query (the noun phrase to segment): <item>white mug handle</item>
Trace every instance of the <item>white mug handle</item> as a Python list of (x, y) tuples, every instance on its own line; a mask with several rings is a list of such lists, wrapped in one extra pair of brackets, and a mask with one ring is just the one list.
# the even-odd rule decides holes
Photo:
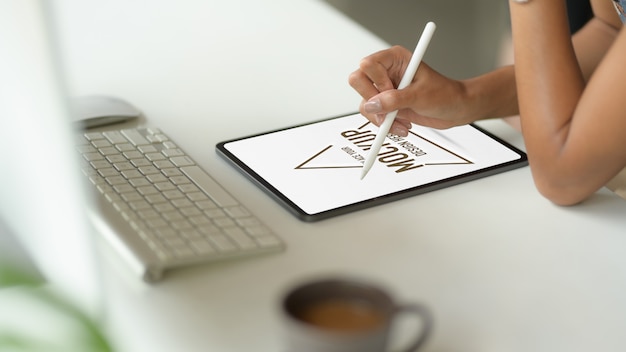
[(402, 350), (402, 352), (414, 352), (418, 350), (424, 343), (428, 338), (433, 327), (433, 320), (432, 316), (430, 312), (425, 306), (418, 304), (403, 304), (396, 307), (394, 314), (394, 319), (400, 314), (412, 314), (417, 316), (421, 319), (422, 323), (422, 327), (414, 339), (409, 346)]

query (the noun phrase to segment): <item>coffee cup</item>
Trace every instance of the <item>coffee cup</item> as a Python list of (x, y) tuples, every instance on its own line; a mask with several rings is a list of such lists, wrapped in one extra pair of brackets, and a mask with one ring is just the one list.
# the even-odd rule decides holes
[(427, 339), (433, 324), (431, 315), (425, 306), (415, 303), (400, 304), (395, 302), (384, 289), (376, 285), (357, 280), (342, 278), (330, 278), (305, 283), (297, 286), (288, 292), (281, 303), (284, 316), (287, 352), (387, 352), (391, 343), (390, 338), (394, 323), (400, 315), (413, 315), (422, 322), (420, 327), (406, 347), (400, 351), (407, 352), (416, 351)]

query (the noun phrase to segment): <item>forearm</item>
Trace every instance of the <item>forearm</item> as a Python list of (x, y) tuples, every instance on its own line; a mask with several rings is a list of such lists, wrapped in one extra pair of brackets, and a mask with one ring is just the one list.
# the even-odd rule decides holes
[(619, 28), (596, 17), (594, 17), (572, 37), (573, 46), (582, 73), (585, 81), (588, 81), (591, 75), (595, 70), (609, 48), (616, 38)]
[(518, 107), (515, 74), (514, 66), (505, 66), (480, 76), (466, 80), (462, 82), (465, 88), (465, 102), (466, 109), (465, 114), (471, 117), (472, 121), (483, 119), (512, 116), (518, 114)]
[(566, 16), (565, 2), (560, 0), (535, 1), (523, 4), (511, 3), (511, 13), (513, 37), (515, 49), (515, 65), (518, 99), (524, 138), (535, 182), (542, 193), (552, 198), (553, 183), (562, 173), (562, 159), (561, 155), (569, 133), (570, 121), (585, 85), (584, 77), (578, 64), (570, 38), (569, 29)]
[[(542, 194), (558, 204), (575, 204), (602, 186), (620, 165), (619, 156), (610, 156), (607, 151), (616, 150), (611, 144), (619, 139), (610, 137), (612, 133), (608, 124), (604, 125), (596, 117), (608, 121), (608, 115), (599, 111), (600, 107), (608, 107), (610, 104), (598, 104), (604, 88), (585, 91), (587, 82), (600, 64), (611, 42), (603, 43), (601, 34), (598, 30), (602, 23), (594, 22), (572, 41), (569, 34), (564, 0), (532, 0), (525, 4), (511, 3), (511, 10), (518, 100), (525, 142), (535, 183)], [(592, 149), (589, 140), (599, 140), (595, 133), (603, 128), (607, 131), (602, 142)]]
[[(465, 112), (473, 121), (483, 119), (519, 115), (517, 91), (514, 66), (505, 66), (483, 75), (463, 81), (466, 91), (467, 108)], [(584, 80), (587, 81), (612, 43), (617, 33), (617, 29), (611, 24), (597, 18), (593, 18), (571, 38), (576, 58)]]
[(565, 1), (559, 0), (533, 1), (523, 4), (511, 3), (512, 28), (515, 51), (515, 68), (519, 109), (522, 116), (522, 127), (526, 133), (528, 153), (545, 156), (552, 161), (564, 143), (570, 119), (584, 88), (584, 78), (578, 64), (570, 38), (565, 6)]

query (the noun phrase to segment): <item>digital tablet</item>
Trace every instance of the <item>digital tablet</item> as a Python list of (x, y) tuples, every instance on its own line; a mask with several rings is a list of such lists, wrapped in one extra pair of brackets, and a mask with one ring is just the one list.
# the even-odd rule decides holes
[(257, 184), (302, 221), (316, 221), (473, 180), (528, 165), (526, 153), (474, 125), (468, 125), (442, 130), (413, 126), (408, 136), (404, 137), (389, 134), (368, 174), (362, 180), (360, 177), (365, 158), (379, 128), (358, 113), (323, 120), (221, 142), (215, 146), (218, 153)]

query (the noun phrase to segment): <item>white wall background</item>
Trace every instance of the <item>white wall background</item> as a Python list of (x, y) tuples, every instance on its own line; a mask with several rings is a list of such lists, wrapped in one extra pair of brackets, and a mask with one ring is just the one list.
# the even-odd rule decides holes
[(457, 0), (453, 1), (439, 0), (324, 0), (344, 13), (389, 43), (402, 45), (413, 50), (425, 23), (431, 20), (437, 23), (438, 27), (425, 58), (426, 62), (443, 73), (454, 78), (467, 78), (487, 71), (497, 66), (501, 45), (509, 30), (508, 3), (503, 0)]

